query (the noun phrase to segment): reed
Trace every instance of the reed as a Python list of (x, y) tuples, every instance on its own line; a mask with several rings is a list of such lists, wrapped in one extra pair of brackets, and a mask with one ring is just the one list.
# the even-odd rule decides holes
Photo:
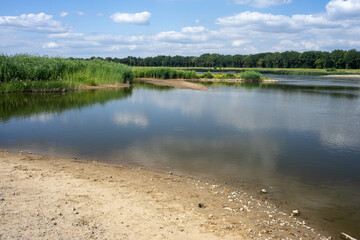
[(187, 71), (177, 70), (173, 68), (159, 67), (155, 67), (157, 68), (133, 68), (134, 72), (135, 78), (146, 78), (167, 79), (197, 79), (198, 77), (195, 71)]
[(56, 57), (46, 57), (26, 55), (16, 55), (10, 56), (4, 55), (0, 55), (0, 91), (36, 91), (56, 89), (67, 89), (82, 85), (94, 85), (132, 82), (133, 78), (133, 74), (132, 69), (128, 66), (118, 63), (109, 62), (101, 60), (79, 60), (67, 59)]

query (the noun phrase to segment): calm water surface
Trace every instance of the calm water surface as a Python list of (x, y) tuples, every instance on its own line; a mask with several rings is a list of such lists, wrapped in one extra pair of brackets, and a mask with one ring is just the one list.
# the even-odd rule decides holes
[(270, 190), (268, 197), (290, 209), (300, 209), (303, 218), (319, 224), (334, 233), (343, 231), (360, 238), (359, 224), (360, 217), (360, 81), (347, 79), (340, 80), (320, 77), (272, 76), (281, 82), (265, 85), (237, 85), (229, 86), (211, 85), (209, 91), (178, 90), (138, 84), (131, 89), (87, 91), (53, 94), (12, 94), (2, 95), (0, 101), (0, 147), (16, 151), (29, 151), (67, 157), (76, 157), (143, 167), (153, 169), (191, 175), (228, 183), (257, 193), (262, 187)]

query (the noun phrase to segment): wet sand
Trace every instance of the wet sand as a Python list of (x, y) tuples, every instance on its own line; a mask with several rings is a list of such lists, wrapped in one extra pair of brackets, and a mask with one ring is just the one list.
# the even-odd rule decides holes
[(164, 239), (326, 239), (317, 227), (304, 222), (300, 216), (291, 216), (292, 212), (282, 212), (279, 207), (267, 201), (266, 193), (250, 194), (240, 189), (231, 189), (224, 185), (217, 184), (169, 173), (162, 173), (124, 166), (112, 165), (75, 159), (69, 159), (26, 153), (15, 153), (4, 150), (0, 152), (0, 239)]

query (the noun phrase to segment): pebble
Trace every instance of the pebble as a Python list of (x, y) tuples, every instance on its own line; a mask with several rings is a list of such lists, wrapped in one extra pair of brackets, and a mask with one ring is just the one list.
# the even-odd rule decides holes
[(204, 208), (204, 204), (200, 203), (198, 205), (199, 208)]
[(0, 201), (5, 201), (5, 199), (3, 198), (1, 198)]
[(261, 189), (261, 191), (260, 192), (264, 194), (267, 194), (269, 192), (265, 189)]
[(213, 214), (209, 214), (209, 218), (213, 218), (214, 217)]
[(184, 232), (184, 229), (180, 229), (180, 232)]
[(293, 210), (291, 215), (293, 216), (297, 216), (301, 213), (297, 210)]
[(174, 173), (170, 171), (169, 174), (172, 175)]

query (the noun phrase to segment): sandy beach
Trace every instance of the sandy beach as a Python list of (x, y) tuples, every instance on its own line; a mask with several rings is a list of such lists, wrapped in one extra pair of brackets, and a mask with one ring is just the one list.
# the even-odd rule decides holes
[(267, 201), (266, 193), (252, 195), (239, 189), (230, 189), (225, 185), (216, 184), (183, 176), (178, 176), (174, 173), (162, 173), (124, 166), (120, 166), (74, 159), (69, 159), (26, 153), (15, 153), (1, 150), (0, 158), (0, 239), (326, 239), (327, 234), (301, 220), (301, 214), (295, 216), (291, 211), (283, 211), (277, 206)]

